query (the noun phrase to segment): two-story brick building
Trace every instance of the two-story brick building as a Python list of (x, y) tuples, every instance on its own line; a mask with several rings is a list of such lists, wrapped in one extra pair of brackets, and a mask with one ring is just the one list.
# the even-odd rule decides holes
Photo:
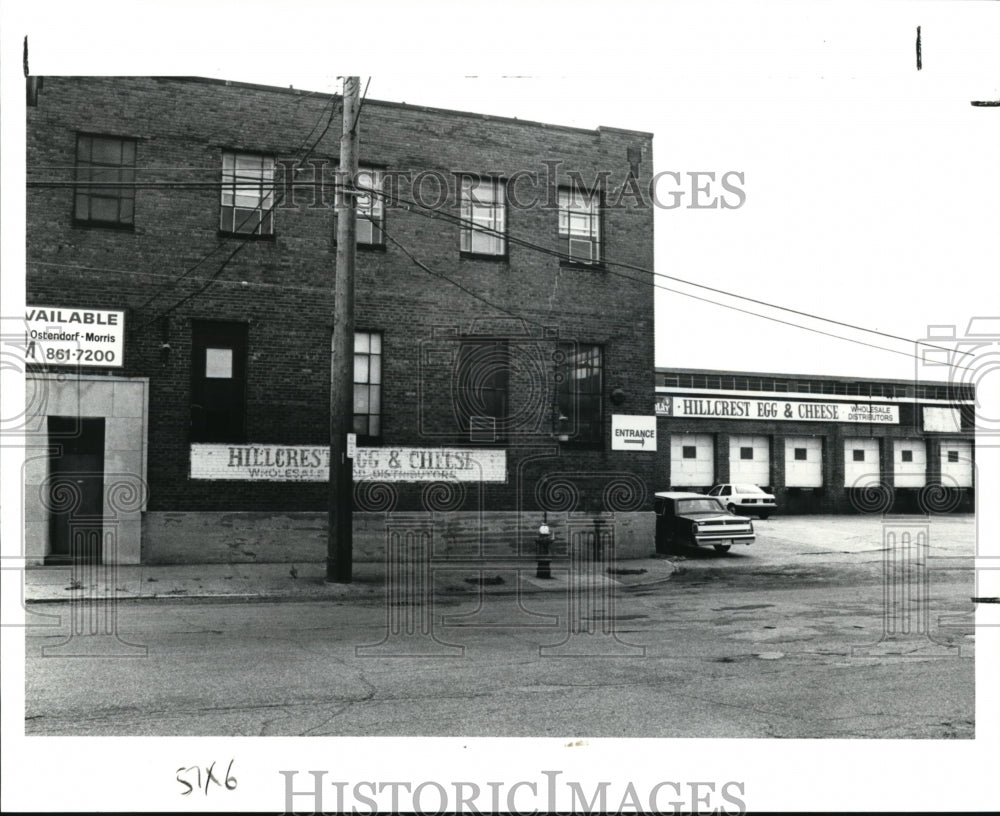
[[(46, 78), (34, 81), (27, 114), (27, 251), (28, 455), (25, 470), (26, 553), (35, 564), (79, 558), (126, 563), (321, 559), (325, 556), (335, 235), (334, 193), (341, 127), (340, 97), (287, 89), (192, 78)], [(441, 551), (520, 551), (533, 545), (537, 523), (546, 516), (564, 536), (570, 520), (596, 514), (613, 521), (618, 552), (648, 552), (655, 454), (610, 449), (611, 414), (653, 415), (653, 294), (653, 254), (653, 214), (648, 202), (622, 191), (647, 188), (653, 172), (650, 134), (612, 128), (585, 130), (366, 99), (361, 112), (355, 322), (354, 428), (357, 435), (355, 541), (358, 557), (378, 557), (389, 512), (423, 513)]]

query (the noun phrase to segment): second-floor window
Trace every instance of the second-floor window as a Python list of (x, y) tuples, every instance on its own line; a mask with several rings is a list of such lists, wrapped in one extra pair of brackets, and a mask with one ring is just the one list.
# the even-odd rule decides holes
[(134, 225), (136, 140), (105, 136), (78, 134), (76, 153), (76, 183), (74, 205), (74, 221), (83, 224), (129, 228)]
[(371, 246), (384, 246), (384, 238), (382, 228), (384, 221), (384, 201), (382, 196), (374, 192), (366, 193), (365, 189), (381, 192), (382, 188), (382, 174), (378, 169), (360, 168), (356, 177), (356, 186), (361, 191), (356, 200), (356, 236), (357, 244)]
[(601, 238), (600, 195), (599, 190), (588, 194), (575, 187), (559, 189), (558, 229), (560, 238), (564, 240), (565, 252), (568, 260), (574, 263), (595, 264), (601, 262)]
[(506, 211), (502, 183), (496, 179), (486, 179), (463, 176), (460, 193), (461, 226), (460, 239), (460, 251), (472, 254), (502, 256), (506, 254)]
[(223, 152), (220, 231), (231, 234), (269, 236), (274, 234), (274, 161), (271, 157), (255, 154)]

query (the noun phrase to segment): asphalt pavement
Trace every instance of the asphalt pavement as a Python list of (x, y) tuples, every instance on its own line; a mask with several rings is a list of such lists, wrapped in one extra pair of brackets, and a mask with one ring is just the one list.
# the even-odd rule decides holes
[[(387, 575), (394, 574), (383, 561), (354, 563), (351, 582), (326, 582), (325, 563), (261, 563), (136, 566), (93, 565), (33, 567), (25, 569), (24, 600), (28, 603), (46, 603), (101, 600), (130, 601), (227, 601), (238, 602), (272, 600), (382, 599), (386, 593)], [(617, 562), (600, 574), (588, 569), (584, 574), (571, 576), (568, 560), (553, 560), (550, 579), (537, 578), (537, 564), (530, 560), (511, 561), (487, 560), (473, 563), (467, 560), (451, 565), (436, 562), (431, 569), (436, 593), (460, 594), (484, 592), (490, 594), (561, 592), (572, 582), (606, 582), (627, 586), (665, 582), (675, 570), (673, 559), (653, 557)]]

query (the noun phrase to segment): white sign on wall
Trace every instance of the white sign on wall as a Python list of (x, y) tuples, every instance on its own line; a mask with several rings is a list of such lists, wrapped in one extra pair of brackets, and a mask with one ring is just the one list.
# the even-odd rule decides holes
[(961, 433), (961, 414), (959, 408), (943, 407), (923, 407), (923, 431), (934, 432)]
[(616, 415), (612, 415), (612, 450), (657, 451), (656, 422), (656, 416)]
[(124, 312), (66, 307), (37, 307), (27, 306), (25, 314), (26, 362), (59, 366), (120, 367), (124, 364)]
[[(392, 447), (366, 448), (355, 448), (353, 460), (353, 477), (355, 481), (430, 482), (441, 481), (506, 482), (506, 450), (498, 450)], [(250, 481), (286, 481), (325, 482), (329, 480), (329, 446), (254, 444), (193, 444), (191, 448), (190, 475), (192, 479)]]
[(668, 404), (661, 399), (657, 405), (657, 412), (663, 415), (698, 418), (774, 420), (783, 421), (817, 421), (855, 423), (899, 424), (899, 405), (859, 403), (790, 401), (782, 400), (731, 398), (682, 397), (674, 396)]

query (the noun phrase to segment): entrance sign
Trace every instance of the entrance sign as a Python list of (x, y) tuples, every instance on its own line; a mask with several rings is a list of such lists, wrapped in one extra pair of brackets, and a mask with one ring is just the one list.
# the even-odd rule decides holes
[(657, 451), (656, 422), (656, 416), (616, 415), (612, 415), (612, 450)]
[(899, 405), (837, 402), (814, 402), (734, 398), (675, 397), (669, 398), (658, 397), (656, 408), (658, 414), (677, 417), (766, 420), (779, 421), (814, 421), (885, 424), (899, 424)]
[(27, 306), (25, 314), (25, 362), (55, 366), (88, 367), (122, 367), (124, 362), (124, 345), (125, 313), (121, 311), (82, 309), (67, 307), (37, 307)]
[[(355, 481), (422, 482), (506, 482), (506, 450), (391, 447), (368, 448), (357, 447), (353, 457), (353, 477)], [(329, 482), (329, 446), (257, 444), (192, 444), (191, 449), (190, 478), (208, 480)]]

